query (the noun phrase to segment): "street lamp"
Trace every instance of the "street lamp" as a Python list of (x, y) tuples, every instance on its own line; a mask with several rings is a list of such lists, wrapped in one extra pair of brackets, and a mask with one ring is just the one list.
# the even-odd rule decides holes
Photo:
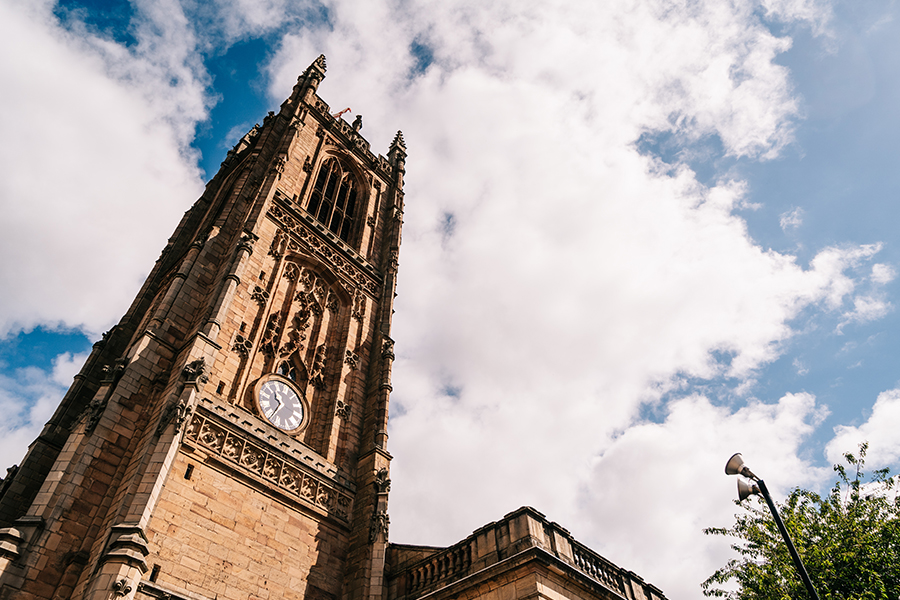
[(754, 494), (760, 494), (764, 497), (785, 542), (795, 565), (803, 581), (812, 600), (820, 600), (807, 573), (804, 565), (791, 540), (766, 486), (763, 480), (758, 477), (746, 466), (740, 453), (736, 453), (728, 461), (725, 468), (726, 475), (742, 475), (756, 483), (748, 483), (742, 479), (738, 479), (738, 490), (739, 502)]

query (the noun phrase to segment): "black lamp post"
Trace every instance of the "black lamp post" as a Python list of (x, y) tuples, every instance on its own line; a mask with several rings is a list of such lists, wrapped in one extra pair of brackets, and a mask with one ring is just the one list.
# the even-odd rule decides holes
[(756, 483), (750, 484), (741, 479), (738, 480), (738, 488), (739, 502), (753, 494), (762, 494), (771, 512), (789, 551), (795, 565), (812, 600), (820, 600), (814, 588), (803, 563), (792, 542), (781, 518), (763, 480), (759, 478), (746, 466), (740, 453), (735, 453), (727, 463), (725, 469), (726, 475), (743, 475)]

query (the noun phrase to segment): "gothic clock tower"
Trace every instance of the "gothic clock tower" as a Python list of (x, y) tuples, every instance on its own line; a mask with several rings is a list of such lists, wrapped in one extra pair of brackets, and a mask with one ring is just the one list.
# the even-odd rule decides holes
[(119, 598), (310, 598), (316, 600), (381, 599), (388, 525), (387, 497), (390, 486), (386, 431), (393, 355), (390, 332), (403, 211), (404, 140), (399, 131), (385, 156), (373, 154), (361, 134), (361, 117), (351, 125), (334, 116), (315, 92), (326, 71), (322, 55), (301, 76), (288, 99), (239, 141), (197, 202), (187, 211), (126, 315), (97, 345), (49, 423), (30, 447), (21, 467), (0, 485), (0, 598), (114, 599)]

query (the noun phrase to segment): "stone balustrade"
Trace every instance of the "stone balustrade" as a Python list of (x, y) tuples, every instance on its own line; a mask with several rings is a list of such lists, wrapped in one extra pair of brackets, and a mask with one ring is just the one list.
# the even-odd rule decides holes
[(624, 598), (631, 600), (665, 600), (660, 590), (644, 581), (634, 573), (621, 568), (572, 538), (569, 532), (557, 524), (546, 520), (543, 514), (530, 507), (524, 507), (507, 515), (500, 521), (488, 524), (457, 544), (446, 548), (415, 546), (391, 545), (388, 552), (388, 600), (410, 600), (433, 594), (439, 595), (450, 586), (458, 588), (469, 584), (460, 581), (471, 577), (472, 583), (480, 576), (484, 578), (492, 577), (491, 573), (512, 569), (536, 557), (558, 571), (588, 577), (592, 585), (603, 592), (592, 597)]

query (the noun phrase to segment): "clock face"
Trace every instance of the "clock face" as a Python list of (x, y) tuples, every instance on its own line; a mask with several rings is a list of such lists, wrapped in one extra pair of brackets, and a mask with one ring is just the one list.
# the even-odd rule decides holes
[(304, 417), (306, 413), (304, 401), (294, 387), (283, 378), (276, 375), (265, 376), (257, 385), (256, 396), (258, 407), (262, 416), (274, 426), (286, 432), (292, 432), (298, 430), (304, 423)]

